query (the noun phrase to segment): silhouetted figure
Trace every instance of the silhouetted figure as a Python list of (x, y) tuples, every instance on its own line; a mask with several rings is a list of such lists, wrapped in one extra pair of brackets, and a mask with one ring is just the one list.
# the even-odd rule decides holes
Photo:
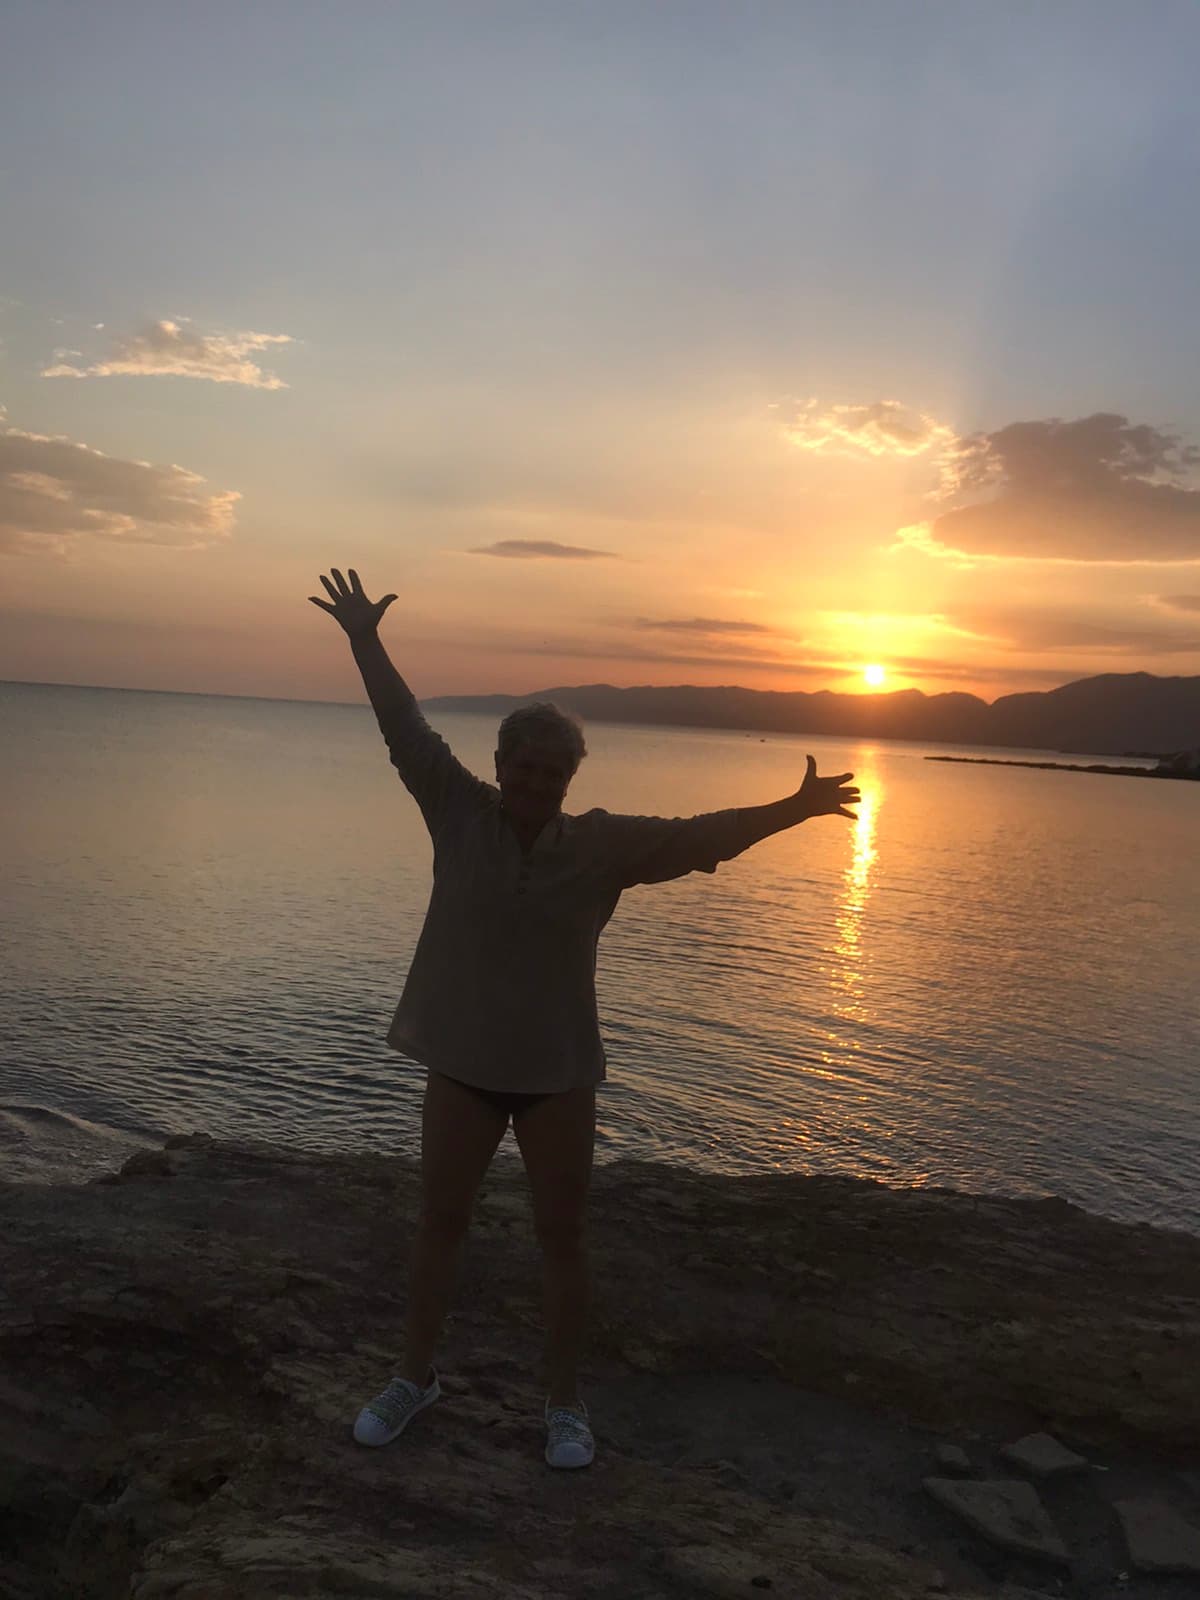
[(397, 1374), (357, 1417), (353, 1436), (364, 1445), (386, 1445), (441, 1392), (432, 1362), (476, 1192), (511, 1119), (529, 1182), (543, 1262), (547, 1383), (547, 1462), (556, 1467), (586, 1466), (595, 1445), (576, 1380), (590, 1293), (585, 1243), (585, 1213), (593, 1157), (596, 1083), (606, 1077), (594, 982), (598, 938), (626, 888), (714, 870), (758, 841), (815, 815), (850, 816), (859, 796), (849, 773), (821, 779), (810, 755), (802, 788), (776, 803), (675, 819), (610, 814), (599, 808), (575, 817), (561, 810), (568, 786), (587, 750), (579, 723), (548, 702), (517, 708), (500, 725), (493, 786), (468, 773), (428, 723), (378, 638), (378, 623), (396, 595), (369, 602), (356, 572), (320, 578), (331, 600), (309, 599), (336, 618), (348, 637), (393, 764), (421, 810), (434, 844), (434, 883), (425, 922), (387, 1038), (390, 1045), (427, 1067), (421, 1136), (421, 1209), (411, 1255), (405, 1346)]

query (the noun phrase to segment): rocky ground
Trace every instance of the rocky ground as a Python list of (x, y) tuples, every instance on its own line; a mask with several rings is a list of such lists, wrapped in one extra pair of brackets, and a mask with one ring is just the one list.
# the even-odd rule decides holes
[[(13, 1600), (307, 1597), (588, 1597), (636, 1600), (769, 1594), (799, 1600), (1060, 1595), (1154, 1599), (1200, 1595), (1200, 1240), (1096, 1219), (1060, 1202), (1001, 1201), (824, 1178), (723, 1178), (619, 1162), (597, 1169), (593, 1215), (598, 1307), (586, 1386), (599, 1452), (587, 1471), (553, 1474), (542, 1459), (538, 1267), (520, 1166), (499, 1160), (486, 1181), (440, 1366), (446, 1397), (384, 1451), (361, 1450), (349, 1438), (353, 1414), (390, 1374), (403, 1310), (404, 1262), (417, 1185), (411, 1165), (374, 1158), (317, 1157), (192, 1137), (132, 1158), (117, 1176), (77, 1186), (0, 1185), (0, 1596)], [(1044, 1431), (1083, 1458), (1052, 1475), (1003, 1453), (1017, 1439)], [(1006, 1534), (994, 1525), (1004, 1498), (1025, 1495)]]

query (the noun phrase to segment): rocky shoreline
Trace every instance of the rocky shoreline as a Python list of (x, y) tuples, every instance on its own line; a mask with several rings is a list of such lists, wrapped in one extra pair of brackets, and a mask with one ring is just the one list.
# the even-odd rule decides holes
[[(729, 1178), (622, 1161), (597, 1168), (592, 1227), (598, 1298), (586, 1389), (599, 1445), (593, 1468), (555, 1475), (542, 1462), (538, 1265), (520, 1166), (497, 1161), (481, 1197), (440, 1364), (445, 1398), (386, 1451), (361, 1451), (348, 1437), (352, 1414), (390, 1372), (403, 1311), (404, 1259), (417, 1190), (410, 1161), (308, 1155), (193, 1136), (132, 1157), (118, 1173), (83, 1185), (0, 1185), (6, 1272), (0, 1290), (0, 1589), (2, 1600), (255, 1600), (267, 1596), (683, 1597), (770, 1594), (808, 1600), (915, 1600), (919, 1596), (1193, 1596), (1200, 1584), (1200, 1238), (1095, 1218), (1062, 1201), (1006, 1200), (797, 1175)], [(1045, 1433), (1076, 1458), (1046, 1461)]]
[(965, 764), (986, 764), (1028, 768), (1040, 770), (1053, 770), (1171, 780), (1196, 781), (1200, 778), (1200, 771), (1189, 769), (1174, 770), (1164, 766), (1153, 768), (1099, 764), (1084, 764), (1002, 758), (929, 755), (924, 758), (930, 761)]

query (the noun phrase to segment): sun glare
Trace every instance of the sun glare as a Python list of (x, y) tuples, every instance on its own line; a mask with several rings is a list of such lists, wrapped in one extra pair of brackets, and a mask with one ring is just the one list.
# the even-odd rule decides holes
[(884, 666), (877, 664), (866, 665), (863, 671), (863, 677), (869, 687), (878, 688), (884, 683), (886, 676)]

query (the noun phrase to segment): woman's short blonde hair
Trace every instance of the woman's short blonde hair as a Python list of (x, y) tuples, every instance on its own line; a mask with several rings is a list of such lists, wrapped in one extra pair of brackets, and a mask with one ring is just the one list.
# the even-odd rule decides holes
[(582, 726), (578, 719), (551, 702), (534, 702), (514, 709), (501, 722), (498, 735), (498, 754), (501, 761), (508, 759), (524, 741), (534, 741), (558, 747), (570, 756), (573, 774), (587, 753)]

